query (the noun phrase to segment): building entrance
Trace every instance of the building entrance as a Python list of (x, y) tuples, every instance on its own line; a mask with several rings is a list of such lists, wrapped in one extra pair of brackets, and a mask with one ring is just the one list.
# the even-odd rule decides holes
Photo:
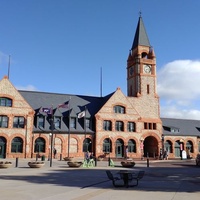
[(148, 157), (147, 156), (155, 158), (159, 155), (158, 148), (158, 142), (156, 138), (152, 136), (148, 136), (150, 137), (146, 137), (144, 141), (144, 157)]
[(124, 142), (120, 139), (119, 138), (116, 142), (115, 150), (116, 156), (116, 158), (120, 158), (124, 157)]

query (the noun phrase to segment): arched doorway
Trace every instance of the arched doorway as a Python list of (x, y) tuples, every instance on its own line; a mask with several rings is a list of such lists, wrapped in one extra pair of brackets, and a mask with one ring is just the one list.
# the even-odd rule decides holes
[(5, 158), (6, 156), (6, 143), (7, 143), (5, 138), (4, 137), (0, 137), (0, 158)]
[(120, 158), (124, 157), (124, 143), (122, 139), (117, 139), (115, 145), (115, 150), (116, 158)]
[(23, 151), (23, 142), (22, 138), (18, 137), (17, 137), (13, 138), (13, 139), (11, 143), (11, 153), (22, 153)]
[(148, 136), (150, 137), (146, 137), (144, 141), (144, 156), (147, 157), (147, 156), (155, 158), (158, 156), (158, 142), (156, 138), (152, 136)]
[(90, 138), (86, 138), (85, 140), (84, 138), (83, 145), (83, 152), (88, 152), (86, 151), (92, 152), (92, 142)]
[(46, 144), (44, 139), (40, 137), (36, 139), (34, 149), (34, 153), (40, 153), (40, 152), (44, 153), (45, 151), (45, 144)]
[(181, 152), (183, 149), (183, 145), (181, 141), (179, 140), (175, 142), (175, 147), (174, 145), (175, 151), (174, 149), (175, 157), (181, 157)]

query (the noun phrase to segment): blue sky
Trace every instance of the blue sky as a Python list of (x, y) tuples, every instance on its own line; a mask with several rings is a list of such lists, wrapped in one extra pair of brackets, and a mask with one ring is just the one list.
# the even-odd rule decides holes
[(50, 0), (0, 0), (0, 22), (1, 26), (0, 33), (0, 78), (8, 74), (8, 59), (11, 54), (10, 77), (10, 81), (19, 89), (71, 94), (78, 94), (85, 95), (100, 96), (100, 70), (102, 67), (103, 79), (103, 96), (115, 91), (117, 87), (120, 87), (126, 96), (126, 63), (129, 51), (132, 44), (139, 15), (139, 11), (142, 11), (142, 16), (150, 42), (154, 48), (157, 60), (157, 73), (158, 93), (160, 97), (161, 109), (161, 117), (166, 117), (196, 119), (200, 119), (200, 108), (199, 104), (200, 92), (199, 86), (200, 80), (200, 63), (199, 42), (200, 28), (199, 24), (200, 14), (199, 10), (200, 6), (200, 0), (176, 0), (162, 1), (152, 0)]

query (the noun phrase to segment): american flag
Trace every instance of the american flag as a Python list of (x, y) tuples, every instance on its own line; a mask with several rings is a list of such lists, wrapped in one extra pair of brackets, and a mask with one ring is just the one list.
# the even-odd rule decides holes
[(56, 107), (61, 108), (68, 108), (69, 106), (69, 101), (66, 102), (62, 104), (60, 104)]

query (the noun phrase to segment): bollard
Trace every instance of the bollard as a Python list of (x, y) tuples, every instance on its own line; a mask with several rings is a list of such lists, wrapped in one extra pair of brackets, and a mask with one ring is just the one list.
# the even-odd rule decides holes
[(149, 158), (147, 158), (147, 167), (149, 167)]
[(16, 159), (16, 163), (15, 167), (18, 167), (18, 156)]
[(62, 161), (62, 154), (60, 154), (60, 161)]
[(95, 168), (97, 165), (97, 158), (96, 157), (94, 158), (95, 162)]
[(110, 156), (108, 159), (108, 166), (110, 166)]

